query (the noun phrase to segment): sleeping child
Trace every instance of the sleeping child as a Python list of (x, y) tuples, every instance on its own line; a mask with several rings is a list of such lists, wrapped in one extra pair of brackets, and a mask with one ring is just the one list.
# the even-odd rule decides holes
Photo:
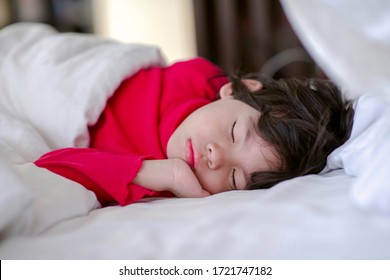
[(35, 164), (79, 183), (96, 194), (97, 198), (102, 205), (116, 203), (124, 206), (146, 197), (171, 196), (196, 198), (233, 190), (267, 189), (282, 181), (299, 176), (318, 173), (325, 167), (327, 156), (347, 140), (351, 132), (354, 112), (350, 101), (344, 99), (335, 85), (329, 81), (310, 79), (302, 81), (297, 79), (276, 80), (260, 78), (256, 75), (226, 77), (217, 66), (202, 58), (196, 58), (191, 60), (178, 62), (166, 67), (153, 67), (141, 70), (135, 75), (123, 81), (109, 100), (97, 123), (89, 128), (90, 148), (66, 148), (52, 151), (42, 156)]

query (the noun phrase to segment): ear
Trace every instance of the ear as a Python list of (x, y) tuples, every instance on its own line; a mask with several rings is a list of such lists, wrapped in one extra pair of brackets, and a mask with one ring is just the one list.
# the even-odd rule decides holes
[(260, 81), (252, 79), (245, 79), (241, 81), (243, 82), (243, 84), (247, 87), (249, 91), (254, 92), (259, 90), (263, 88), (263, 84)]
[[(252, 79), (245, 79), (241, 81), (243, 82), (243, 84), (247, 87), (250, 92), (258, 91), (259, 90), (263, 88), (263, 84), (259, 81)], [(220, 94), (221, 99), (229, 98), (233, 98), (232, 85), (232, 83), (230, 82), (221, 87), (219, 94)]]
[(232, 83), (230, 82), (226, 84), (221, 87), (219, 94), (222, 100), (223, 99), (233, 98), (232, 85)]

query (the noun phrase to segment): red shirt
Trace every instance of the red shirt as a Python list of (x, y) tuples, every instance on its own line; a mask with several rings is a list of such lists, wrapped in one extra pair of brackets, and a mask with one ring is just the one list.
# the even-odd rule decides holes
[(90, 128), (90, 135), (91, 139), (90, 148), (66, 148), (47, 153), (35, 162), (37, 166), (46, 168), (54, 172), (79, 183), (95, 193), (99, 201), (104, 205), (110, 203), (129, 204), (147, 196), (172, 196), (167, 192), (156, 192), (132, 183), (145, 158), (152, 159), (167, 159), (166, 150), (168, 141), (173, 132), (183, 120), (195, 110), (217, 99), (220, 87), (229, 81), (223, 76), (220, 69), (205, 59), (199, 58), (192, 60), (176, 63), (166, 68), (158, 67), (142, 70), (122, 83), (108, 102), (96, 125)]

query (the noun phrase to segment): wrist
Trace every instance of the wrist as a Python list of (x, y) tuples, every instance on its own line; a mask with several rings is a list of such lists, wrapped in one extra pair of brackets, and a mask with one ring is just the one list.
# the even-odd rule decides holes
[(158, 191), (170, 190), (174, 180), (174, 164), (175, 166), (174, 160), (144, 160), (141, 167), (138, 172), (133, 182), (137, 184), (145, 187), (151, 190)]

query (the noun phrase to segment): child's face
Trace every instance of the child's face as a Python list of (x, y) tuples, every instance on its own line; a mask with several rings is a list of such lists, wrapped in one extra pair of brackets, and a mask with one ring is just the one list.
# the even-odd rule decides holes
[[(167, 148), (168, 158), (179, 158), (184, 160), (190, 165), (203, 188), (212, 194), (236, 189), (241, 190), (245, 189), (252, 172), (275, 169), (278, 161), (273, 149), (256, 134), (255, 125), (260, 115), (258, 111), (243, 102), (235, 100), (231, 95), (231, 82), (222, 87), (220, 93), (221, 99), (200, 108), (187, 117), (175, 131), (169, 140)], [(262, 86), (259, 82), (253, 80), (243, 80), (245, 84), (251, 92)]]

